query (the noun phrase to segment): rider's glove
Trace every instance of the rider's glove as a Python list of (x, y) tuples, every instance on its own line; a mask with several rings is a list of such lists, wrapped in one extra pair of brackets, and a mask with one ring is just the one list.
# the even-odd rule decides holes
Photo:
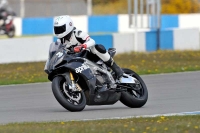
[(83, 44), (79, 45), (75, 47), (74, 48), (74, 52), (77, 53), (81, 51), (82, 49), (86, 49), (87, 47), (87, 45), (86, 44)]

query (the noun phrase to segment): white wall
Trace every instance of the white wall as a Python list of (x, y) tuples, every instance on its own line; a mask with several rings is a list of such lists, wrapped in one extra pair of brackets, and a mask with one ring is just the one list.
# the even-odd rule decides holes
[[(30, 38), (30, 37), (23, 38), (1, 39), (0, 42), (0, 64), (4, 63), (19, 62), (26, 62), (43, 61), (47, 60), (48, 56), (49, 47), (53, 37), (51, 36), (43, 36), (41, 37), (34, 37)], [(145, 52), (146, 50), (146, 41), (145, 32), (138, 32), (138, 42), (136, 46), (134, 44), (134, 33), (117, 33), (113, 34), (113, 47), (117, 48), (117, 53), (129, 52), (134, 51)], [(173, 34), (174, 42), (173, 42), (175, 51), (176, 50), (200, 50), (199, 37), (199, 32), (198, 28), (192, 28), (188, 29), (174, 29)], [(137, 47), (137, 51), (135, 48)]]
[(4, 39), (1, 39), (0, 42), (0, 61), (1, 65), (2, 63), (21, 62), (26, 62), (41, 61), (45, 61), (48, 57), (48, 53), (50, 44), (52, 41), (52, 36), (44, 36), (42, 37), (23, 38)]
[(200, 31), (200, 14), (180, 14), (179, 17), (179, 28), (199, 28)]
[(138, 41), (136, 47), (135, 44), (134, 40), (135, 38), (135, 34), (133, 33), (117, 33), (113, 34), (113, 47), (117, 49), (117, 53), (121, 53), (135, 51), (142, 52), (146, 51), (146, 45), (145, 32), (138, 32), (137, 39)]
[(76, 28), (81, 30), (85, 32), (88, 32), (88, 17), (86, 15), (82, 15), (80, 16), (71, 16), (72, 19), (74, 23), (74, 25)]
[(200, 50), (199, 33), (199, 29), (197, 28), (192, 28), (188, 29), (174, 29), (173, 31), (174, 45), (174, 49), (177, 50)]
[[(134, 28), (130, 28), (129, 25), (129, 16), (126, 14), (120, 14), (122, 15), (118, 15), (118, 31), (122, 33), (129, 32), (135, 32), (135, 29)], [(138, 31), (149, 31), (148, 27), (147, 29), (148, 25), (148, 20), (147, 15), (143, 15), (143, 22), (142, 24), (141, 17), (142, 19), (141, 15), (138, 15), (137, 19)], [(133, 24), (135, 22), (135, 18), (134, 17), (132, 18)]]
[(22, 19), (18, 17), (16, 17), (16, 19), (15, 17), (13, 22), (15, 26), (15, 30), (17, 30), (15, 32), (15, 36), (21, 36), (22, 34)]

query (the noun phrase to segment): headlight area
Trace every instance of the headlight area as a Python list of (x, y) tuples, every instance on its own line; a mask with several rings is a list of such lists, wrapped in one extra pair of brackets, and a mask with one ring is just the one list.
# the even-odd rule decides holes
[(54, 70), (55, 68), (55, 67), (61, 63), (63, 61), (64, 55), (63, 55), (54, 63), (53, 68)]

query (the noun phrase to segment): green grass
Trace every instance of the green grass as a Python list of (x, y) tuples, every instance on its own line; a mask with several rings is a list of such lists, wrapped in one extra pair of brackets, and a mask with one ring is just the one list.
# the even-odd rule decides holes
[[(193, 71), (200, 70), (200, 51), (156, 51), (158, 52), (142, 53), (135, 53), (135, 52), (123, 54), (119, 54), (115, 56), (115, 60), (119, 66), (123, 67), (124, 68), (129, 68), (133, 70), (139, 74), (152, 74), (163, 73), (176, 72)], [(46, 82), (48, 81), (47, 76), (47, 74), (43, 71), (45, 63), (46, 62), (35, 62), (33, 63), (18, 63), (4, 64), (0, 64), (0, 85), (14, 84), (29, 83), (42, 82)]]
[(165, 73), (174, 72), (193, 71), (200, 70), (200, 51), (156, 51), (158, 52), (144, 53), (134, 53), (122, 54), (115, 57), (115, 58), (117, 62), (120, 66), (125, 68), (129, 68), (139, 73), (140, 74), (150, 74)]
[(200, 131), (200, 115), (196, 115), (192, 116), (175, 116), (165, 117), (163, 116), (151, 118), (136, 118), (124, 119), (104, 120), (82, 121), (59, 122), (33, 123), (17, 123), (2, 125), (0, 125), (0, 132), (3, 133), (57, 133), (199, 133)]

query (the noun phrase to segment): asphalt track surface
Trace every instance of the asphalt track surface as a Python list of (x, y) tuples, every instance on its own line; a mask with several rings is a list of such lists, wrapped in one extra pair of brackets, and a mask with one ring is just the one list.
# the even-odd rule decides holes
[(56, 100), (53, 95), (51, 88), (51, 83), (46, 83), (30, 84), (22, 85), (0, 86), (0, 124), (3, 124), (15, 122), (28, 122), (35, 121), (33, 122), (52, 121), (68, 121), (72, 120), (93, 119), (134, 116), (159, 114), (176, 113), (183, 112), (200, 111), (200, 70), (195, 72), (191, 72), (179, 73), (168, 74), (148, 75), (141, 76), (144, 80), (148, 88), (149, 94), (149, 98), (146, 104), (141, 108), (129, 108), (119, 102), (113, 105), (97, 106), (88, 106), (81, 112), (69, 112), (62, 107)]

